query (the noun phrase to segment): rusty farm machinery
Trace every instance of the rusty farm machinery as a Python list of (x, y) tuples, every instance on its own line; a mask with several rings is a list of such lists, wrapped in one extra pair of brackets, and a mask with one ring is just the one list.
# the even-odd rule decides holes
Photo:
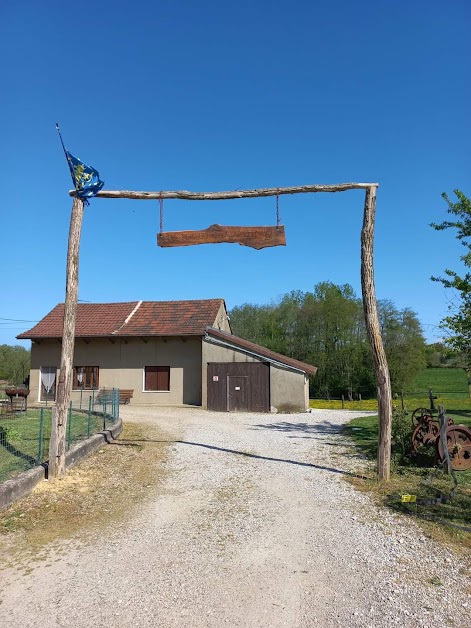
[[(443, 461), (445, 453), (443, 447), (440, 437), (440, 430), (439, 421), (432, 414), (431, 410), (424, 408), (417, 408), (412, 414), (412, 425), (413, 429), (412, 440), (412, 455), (417, 455), (421, 447), (434, 447), (436, 452), (436, 460)], [(471, 469), (471, 429), (463, 425), (455, 425), (452, 418), (447, 417), (446, 436), (446, 447), (447, 447), (452, 469), (456, 471), (462, 471)]]

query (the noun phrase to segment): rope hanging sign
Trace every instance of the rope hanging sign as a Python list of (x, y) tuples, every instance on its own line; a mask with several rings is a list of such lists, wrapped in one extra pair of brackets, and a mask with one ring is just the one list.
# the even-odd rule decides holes
[(276, 194), (276, 226), (255, 226), (251, 227), (241, 226), (225, 226), (218, 224), (214, 224), (203, 230), (191, 230), (167, 232), (163, 232), (163, 198), (159, 197), (160, 225), (160, 231), (157, 235), (157, 245), (163, 248), (189, 246), (202, 244), (225, 243), (236, 243), (259, 250), (263, 248), (286, 245), (284, 226), (280, 225), (279, 206), (279, 195)]

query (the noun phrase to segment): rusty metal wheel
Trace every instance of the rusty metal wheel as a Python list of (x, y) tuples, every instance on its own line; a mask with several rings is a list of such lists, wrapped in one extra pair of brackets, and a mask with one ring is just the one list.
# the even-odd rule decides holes
[(419, 407), (413, 411), (411, 419), (412, 425), (414, 428), (423, 421), (427, 419), (433, 419), (432, 413), (428, 408)]
[(428, 446), (426, 447), (435, 445), (439, 432), (439, 426), (430, 418), (424, 418), (416, 427), (412, 436), (412, 453), (417, 454), (418, 450), (421, 445)]
[[(450, 457), (452, 469), (456, 471), (461, 471), (471, 469), (471, 430), (463, 425), (453, 425), (448, 427), (446, 433), (447, 443), (447, 447)], [(440, 439), (438, 437), (437, 442), (440, 459), (443, 460), (444, 453)]]

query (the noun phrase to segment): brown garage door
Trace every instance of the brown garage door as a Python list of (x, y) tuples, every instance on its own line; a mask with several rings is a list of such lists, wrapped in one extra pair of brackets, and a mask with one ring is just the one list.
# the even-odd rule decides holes
[(208, 409), (216, 411), (243, 412), (270, 412), (269, 364), (258, 362), (254, 363), (234, 362), (232, 363), (209, 363), (207, 372), (208, 402)]

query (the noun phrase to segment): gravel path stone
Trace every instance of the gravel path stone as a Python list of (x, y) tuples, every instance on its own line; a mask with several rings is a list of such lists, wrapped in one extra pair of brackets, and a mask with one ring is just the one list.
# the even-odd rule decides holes
[(149, 423), (149, 436), (155, 423), (167, 434), (171, 449), (165, 485), (124, 525), (102, 530), (102, 537), (83, 545), (79, 542), (66, 545), (58, 561), (24, 576), (10, 568), (3, 575), (0, 626), (97, 628), (144, 627), (218, 628), (222, 626), (307, 628), (313, 626), (389, 627), (394, 626), (434, 628), (447, 625), (459, 627), (470, 626), (470, 581), (467, 561), (428, 539), (414, 523), (388, 512), (344, 481), (345, 474), (354, 472), (359, 462), (350, 452), (339, 428), (352, 417), (367, 414), (348, 411), (315, 411), (303, 414), (276, 415), (211, 413), (196, 409), (160, 409), (131, 405), (121, 409), (124, 421)]

